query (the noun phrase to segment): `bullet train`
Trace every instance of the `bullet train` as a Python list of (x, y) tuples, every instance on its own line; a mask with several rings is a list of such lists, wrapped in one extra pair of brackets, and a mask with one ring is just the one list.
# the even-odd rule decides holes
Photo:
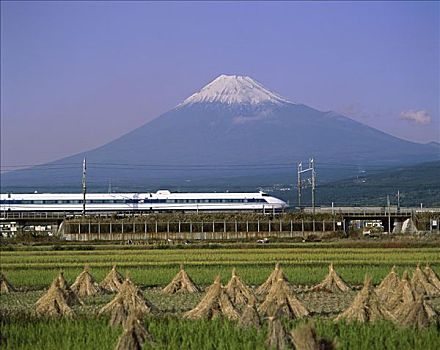
[[(263, 192), (251, 193), (173, 193), (167, 190), (161, 190), (154, 193), (86, 193), (86, 211), (90, 213), (97, 212), (155, 212), (178, 211), (264, 211), (270, 212), (282, 210), (288, 206), (285, 202)], [(11, 194), (1, 194), (0, 201), (0, 210), (14, 212), (61, 212), (74, 213), (83, 211), (83, 195), (79, 193), (61, 193), (57, 194), (53, 193)]]

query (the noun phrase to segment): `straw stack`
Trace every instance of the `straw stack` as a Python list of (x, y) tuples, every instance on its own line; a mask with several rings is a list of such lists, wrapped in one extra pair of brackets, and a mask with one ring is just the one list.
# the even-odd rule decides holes
[(2, 273), (0, 273), (0, 293), (3, 294), (7, 294), (15, 291), (15, 289), (10, 283), (7, 279), (5, 275)]
[(313, 323), (308, 323), (301, 325), (297, 326), (291, 333), (291, 335), (295, 349), (306, 350), (332, 350), (336, 348), (335, 342), (331, 342), (325, 339), (318, 337), (316, 333), (315, 327)]
[(101, 293), (101, 290), (99, 286), (95, 281), (92, 275), (90, 274), (88, 265), (86, 265), (82, 273), (78, 276), (73, 284), (72, 283), (71, 289), (75, 294), (81, 298), (83, 298), (97, 295)]
[(115, 350), (142, 350), (143, 346), (147, 341), (152, 342), (152, 337), (148, 332), (144, 325), (133, 312), (127, 320), (125, 325), (123, 334), (120, 337), (116, 346)]
[(370, 277), (366, 276), (362, 290), (357, 294), (352, 304), (335, 319), (335, 321), (346, 320), (344, 321), (351, 322), (355, 321), (360, 322), (373, 322), (380, 319), (387, 319), (395, 321), (395, 317), (388, 311), (378, 297), (374, 290)]
[(185, 293), (195, 293), (200, 291), (199, 287), (196, 285), (184, 269), (183, 265), (180, 265), (180, 270), (173, 279), (163, 290), (163, 292), (168, 294)]
[(124, 279), (121, 274), (117, 271), (116, 266), (114, 264), (111, 270), (104, 279), (99, 285), (100, 289), (104, 291), (112, 293), (114, 292), (118, 292), (120, 289), (123, 283)]
[(256, 290), (256, 294), (265, 296), (269, 291), (273, 285), (274, 284), (279, 280), (277, 279), (282, 279), (288, 282), (288, 281), (281, 268), (279, 263), (276, 263), (274, 271), (270, 274), (267, 280)]
[(394, 293), (390, 293), (386, 300), (386, 305), (389, 310), (394, 310), (402, 304), (415, 301), (418, 294), (414, 289), (409, 278), (408, 271), (405, 270), (403, 274), (400, 282)]
[(413, 274), (413, 276), (411, 282), (415, 290), (418, 294), (430, 296), (439, 296), (440, 294), (440, 290), (428, 280), (428, 278), (425, 274), (421, 269), (419, 265), (418, 264)]
[(229, 319), (238, 320), (240, 316), (230, 299), (224, 288), (221, 284), (219, 275), (217, 276), (213, 284), (208, 289), (206, 294), (195, 308), (185, 313), (183, 317), (190, 319), (197, 319), (202, 318), (211, 319), (223, 316)]
[(281, 314), (285, 315), (292, 319), (301, 318), (309, 315), (309, 311), (307, 309), (296, 297), (292, 289), (288, 283), (282, 278), (281, 278), (273, 284), (271, 288), (267, 294), (266, 298), (259, 308), (259, 312), (268, 316), (279, 310)]
[(279, 318), (279, 315), (272, 315), (268, 317), (268, 333), (266, 343), (267, 348), (272, 349), (278, 350), (282, 350), (292, 348), (292, 340), (290, 336), (286, 331), (283, 326)]
[(157, 312), (158, 310), (151, 302), (144, 298), (141, 291), (133, 284), (129, 278), (126, 278), (115, 298), (108, 303), (99, 312), (99, 314), (110, 314), (110, 325), (113, 326), (123, 324), (128, 318), (133, 313), (140, 317), (144, 315)]
[(257, 328), (257, 329), (261, 327), (261, 320), (259, 316), (257, 308), (255, 299), (251, 299), (244, 307), (244, 308), (243, 312), (239, 320), (239, 326), (244, 327), (252, 327)]
[(400, 284), (400, 280), (396, 272), (395, 267), (394, 265), (389, 273), (376, 288), (375, 291), (381, 301), (386, 302), (396, 293), (398, 288)]
[(438, 289), (440, 290), (440, 279), (436, 272), (427, 264), (424, 269), (423, 271), (424, 273), (427, 277), (428, 281)]
[(235, 267), (232, 271), (232, 276), (225, 288), (227, 294), (235, 306), (236, 305), (244, 305), (248, 303), (255, 298), (255, 297), (251, 289), (242, 282), (240, 278), (236, 273)]
[(418, 295), (415, 300), (404, 303), (397, 307), (394, 313), (396, 317), (398, 323), (403, 326), (422, 328), (428, 327), (431, 320), (435, 320), (437, 317), (437, 313), (433, 307), (420, 295)]
[(324, 291), (333, 293), (334, 292), (346, 292), (351, 290), (351, 289), (345, 282), (336, 272), (334, 269), (333, 264), (329, 264), (329, 273), (321, 283), (311, 288), (311, 291)]
[(41, 316), (57, 317), (60, 316), (69, 316), (73, 315), (73, 310), (70, 308), (76, 303), (82, 303), (78, 298), (69, 288), (62, 272), (55, 278), (47, 292), (36, 302), (36, 313)]

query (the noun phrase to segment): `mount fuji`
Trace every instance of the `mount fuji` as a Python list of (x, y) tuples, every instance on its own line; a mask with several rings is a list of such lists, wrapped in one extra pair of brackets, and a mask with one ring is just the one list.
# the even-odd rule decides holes
[[(354, 164), (361, 168), (372, 166), (388, 167), (440, 159), (439, 148), (433, 145), (410, 142), (395, 137), (334, 112), (323, 112), (299, 103), (293, 102), (271, 91), (250, 77), (233, 75), (221, 75), (168, 112), (125, 135), (98, 148), (35, 167), (2, 174), (2, 192), (6, 189), (18, 191), (31, 185), (32, 189), (49, 188), (80, 188), (82, 159), (86, 157), (89, 165), (88, 176), (92, 186), (105, 187), (110, 181), (122, 188), (157, 186), (167, 186), (172, 183), (181, 184), (192, 179), (229, 178), (236, 176), (265, 176), (269, 174), (287, 174), (294, 180), (297, 162), (313, 156), (318, 164)], [(355, 173), (344, 173), (345, 177)]]

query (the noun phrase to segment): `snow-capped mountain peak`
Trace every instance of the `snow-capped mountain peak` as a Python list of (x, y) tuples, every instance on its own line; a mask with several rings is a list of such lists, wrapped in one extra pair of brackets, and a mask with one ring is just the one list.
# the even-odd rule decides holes
[(201, 89), (200, 91), (187, 98), (180, 106), (182, 106), (194, 103), (213, 102), (229, 104), (251, 104), (253, 105), (268, 102), (276, 104), (287, 103), (291, 103), (291, 102), (277, 94), (265, 88), (263, 85), (249, 77), (236, 75), (221, 75)]

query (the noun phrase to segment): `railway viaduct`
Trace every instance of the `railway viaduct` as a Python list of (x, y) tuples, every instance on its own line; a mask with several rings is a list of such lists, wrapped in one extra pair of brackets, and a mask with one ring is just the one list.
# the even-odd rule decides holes
[[(413, 208), (403, 207), (399, 208), (395, 207), (318, 207), (314, 209), (315, 214), (326, 214), (332, 216), (337, 217), (338, 225), (337, 230), (347, 233), (351, 222), (355, 220), (367, 221), (376, 220), (380, 220), (385, 232), (394, 233), (400, 233), (404, 221), (415, 217), (420, 214), (429, 213), (431, 218), (428, 222), (424, 224), (423, 231), (439, 232), (440, 208)], [(63, 225), (66, 219), (73, 218), (65, 213), (57, 212), (0, 212), (0, 232), (3, 234), (11, 234), (11, 225), (23, 228), (28, 227), (47, 226), (51, 226), (51, 231), (55, 234)], [(267, 232), (280, 232), (288, 230), (289, 225), (281, 225), (279, 230), (269, 228)], [(313, 212), (313, 208), (306, 207), (301, 210), (312, 217)], [(326, 228), (329, 223), (320, 226), (325, 231), (331, 231), (331, 224), (330, 229)], [(293, 231), (302, 230), (294, 227)], [(262, 225), (261, 232), (266, 231)], [(273, 227), (278, 227), (276, 221)], [(313, 222), (313, 231), (315, 231), (315, 227)], [(333, 232), (335, 230), (334, 223), (333, 224)], [(304, 232), (304, 223), (302, 229)], [(106, 214), (107, 218), (110, 215)]]
[[(439, 226), (440, 208), (426, 208), (404, 207), (391, 206), (389, 207), (333, 207), (319, 207), (315, 208), (315, 214), (324, 214), (337, 215), (343, 219), (345, 231), (346, 229), (347, 231), (351, 221), (358, 220), (364, 221), (377, 220), (381, 221), (385, 232), (392, 233), (393, 229), (396, 233), (401, 231), (402, 225), (405, 220), (414, 218), (418, 214), (429, 213), (437, 219), (429, 220), (429, 231), (439, 231)], [(313, 214), (313, 209), (311, 206), (301, 209), (306, 213)]]

